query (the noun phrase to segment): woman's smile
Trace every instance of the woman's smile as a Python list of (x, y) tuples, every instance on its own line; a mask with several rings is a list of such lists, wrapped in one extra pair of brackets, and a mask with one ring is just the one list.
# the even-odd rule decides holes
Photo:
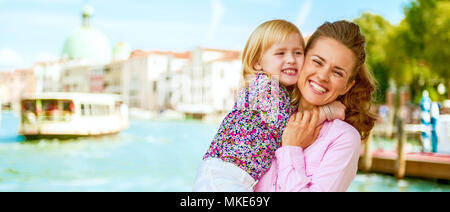
[(355, 57), (352, 51), (342, 44), (332, 39), (326, 38), (321, 38), (306, 54), (304, 65), (300, 72), (298, 83), (298, 87), (302, 94), (302, 105), (305, 106), (309, 104), (314, 105), (322, 105), (327, 104), (337, 99), (340, 95), (344, 95), (352, 86), (354, 82), (349, 82), (350, 77), (355, 63)]
[(314, 93), (318, 94), (319, 95), (326, 94), (324, 93), (328, 92), (328, 89), (327, 88), (314, 81), (310, 80), (309, 79), (309, 83), (310, 87)]

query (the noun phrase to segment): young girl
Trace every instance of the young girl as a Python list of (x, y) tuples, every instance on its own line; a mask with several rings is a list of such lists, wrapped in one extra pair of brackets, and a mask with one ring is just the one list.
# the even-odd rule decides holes
[[(296, 84), (299, 72), (303, 64), (305, 44), (301, 33), (295, 25), (287, 21), (281, 20), (273, 20), (264, 23), (257, 27), (248, 40), (243, 53), (243, 76), (246, 83), (232, 110), (224, 119), (218, 131), (205, 155), (199, 168), (193, 191), (241, 191), (246, 192), (253, 191), (253, 187), (265, 172), (269, 169), (274, 152), (280, 147), (282, 134), (290, 116), (296, 110), (297, 106), (291, 104), (290, 94)], [(344, 110), (342, 104), (333, 101), (330, 108), (328, 105), (322, 108), (319, 123), (337, 118), (343, 119)], [(339, 117), (333, 115), (333, 110), (339, 110)]]

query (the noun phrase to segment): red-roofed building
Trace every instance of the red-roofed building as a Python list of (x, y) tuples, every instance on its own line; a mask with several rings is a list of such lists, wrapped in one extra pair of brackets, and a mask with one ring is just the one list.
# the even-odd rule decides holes
[(36, 91), (36, 80), (33, 69), (18, 69), (11, 72), (0, 72), (0, 102), (3, 104), (12, 105), (14, 109), (18, 109), (18, 104), (22, 96), (27, 95), (34, 94)]

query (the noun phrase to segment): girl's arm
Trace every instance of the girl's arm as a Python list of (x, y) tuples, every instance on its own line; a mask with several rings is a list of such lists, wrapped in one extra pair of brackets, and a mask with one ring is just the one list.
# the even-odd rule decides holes
[(320, 113), (318, 121), (318, 125), (322, 124), (325, 120), (331, 121), (335, 119), (345, 120), (345, 111), (346, 107), (342, 103), (338, 101), (335, 101), (326, 105), (320, 106), (319, 105)]
[(283, 129), (289, 117), (290, 113), (290, 101), (287, 92), (287, 90), (280, 86), (278, 80), (274, 78), (270, 79), (264, 74), (258, 74), (254, 80), (249, 84), (248, 103), (247, 107), (255, 113), (259, 114), (263, 122), (275, 138), (276, 137), (281, 137)]

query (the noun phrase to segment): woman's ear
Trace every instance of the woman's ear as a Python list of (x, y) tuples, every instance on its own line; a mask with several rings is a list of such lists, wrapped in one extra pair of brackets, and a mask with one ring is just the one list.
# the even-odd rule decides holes
[(353, 82), (347, 83), (347, 85), (344, 91), (345, 92), (343, 92), (339, 95), (344, 95), (345, 94), (354, 86), (355, 82), (355, 80), (351, 81)]

